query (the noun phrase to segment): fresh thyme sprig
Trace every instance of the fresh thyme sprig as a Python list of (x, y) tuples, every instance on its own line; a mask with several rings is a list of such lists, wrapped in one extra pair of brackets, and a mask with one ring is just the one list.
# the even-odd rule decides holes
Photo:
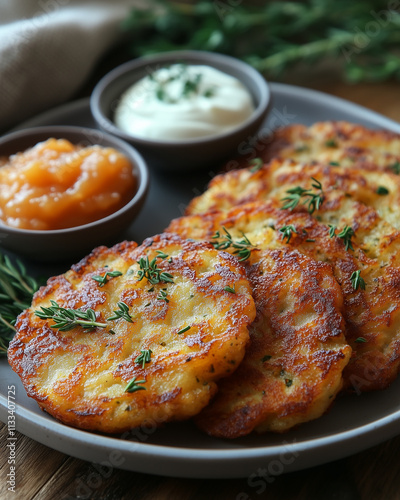
[(164, 301), (167, 303), (169, 302), (169, 299), (167, 297), (167, 291), (165, 290), (160, 290), (158, 297), (157, 295), (157, 300)]
[(42, 283), (27, 274), (26, 268), (21, 261), (17, 259), (14, 264), (8, 256), (0, 253), (0, 356), (6, 355), (9, 343), (15, 332), (14, 324), (18, 315), (25, 309), (30, 306), (33, 295), (39, 288)]
[(284, 242), (285, 238), (287, 239), (287, 243), (289, 243), (292, 236), (292, 233), (296, 233), (297, 235), (296, 227), (295, 229), (294, 225), (285, 225), (279, 229), (279, 232), (282, 233), (282, 239)]
[(117, 277), (122, 275), (122, 272), (118, 271), (107, 271), (103, 276), (97, 275), (92, 276), (92, 279), (98, 282), (100, 287), (104, 286), (107, 282), (108, 282), (109, 278)]
[[(398, 54), (400, 36), (398, 27), (400, 15), (397, 8), (388, 8), (388, 4), (378, 0), (349, 1), (345, 0), (306, 0), (302, 2), (285, 1), (257, 2), (200, 0), (196, 2), (152, 0), (145, 10), (141, 6), (133, 8), (123, 24), (129, 35), (129, 48), (135, 57), (167, 51), (188, 49), (221, 52), (245, 60), (269, 78), (282, 79), (297, 66), (317, 66), (319, 62), (333, 62), (336, 68), (348, 81), (379, 81), (400, 77), (400, 61)], [(380, 28), (376, 33), (368, 33), (369, 25), (374, 24)], [(385, 16), (377, 21), (384, 7)]]
[(344, 246), (345, 244), (345, 248), (346, 252), (349, 248), (350, 249), (354, 251), (354, 249), (352, 245), (351, 239), (355, 234), (354, 230), (349, 226), (345, 225), (345, 226), (337, 235), (336, 232), (336, 226), (329, 224), (330, 229), (329, 232), (329, 236), (332, 238), (336, 236), (343, 240)]
[(287, 202), (283, 205), (282, 209), (288, 209), (292, 210), (298, 205), (302, 198), (304, 198), (303, 205), (306, 205), (309, 213), (313, 214), (314, 211), (319, 209), (322, 204), (324, 200), (323, 189), (321, 184), (319, 181), (312, 177), (312, 187), (318, 191), (314, 192), (309, 189), (305, 189), (299, 186), (297, 186), (286, 191), (286, 193), (289, 195), (282, 199), (282, 201)]
[(225, 250), (231, 247), (234, 249), (233, 254), (237, 254), (239, 258), (239, 261), (243, 261), (249, 258), (251, 253), (252, 248), (256, 248), (251, 243), (244, 233), (242, 233), (243, 239), (236, 241), (233, 240), (231, 235), (225, 227), (223, 227), (224, 234), (221, 235), (221, 233), (218, 229), (211, 239), (218, 239), (222, 240), (218, 242), (217, 241), (211, 242), (216, 249), (221, 250)]
[(108, 321), (115, 320), (121, 318), (128, 322), (133, 322), (131, 315), (129, 313), (129, 309), (128, 305), (121, 301), (117, 302), (118, 309), (114, 311), (114, 315), (107, 318)]
[(35, 310), (35, 315), (41, 319), (53, 319), (54, 323), (50, 328), (56, 328), (62, 331), (68, 331), (78, 326), (81, 326), (89, 330), (96, 328), (97, 327), (104, 328), (108, 325), (97, 321), (95, 311), (89, 307), (85, 312), (81, 309), (73, 309), (60, 307), (55, 300), (50, 300), (51, 306), (47, 307), (41, 306), (40, 310)]
[(138, 391), (139, 390), (145, 390), (147, 389), (143, 386), (138, 384), (142, 384), (146, 382), (146, 380), (140, 380), (136, 381), (136, 377), (134, 377), (127, 385), (125, 388), (125, 392), (129, 392), (129, 393)]
[(150, 263), (147, 255), (144, 259), (142, 256), (138, 262), (140, 269), (138, 272), (138, 281), (140, 281), (146, 277), (151, 284), (156, 284), (161, 282), (168, 283), (173, 283), (173, 276), (167, 272), (163, 272), (162, 269), (158, 268), (156, 263), (157, 257), (153, 258)]
[(351, 279), (352, 287), (356, 290), (360, 288), (363, 290), (365, 290), (366, 286), (365, 280), (360, 276), (361, 272), (361, 270), (358, 270), (353, 272), (350, 278)]
[(152, 349), (148, 349), (146, 350), (141, 350), (141, 353), (135, 360), (136, 363), (141, 364), (143, 369), (145, 368), (145, 364), (150, 362), (151, 360)]

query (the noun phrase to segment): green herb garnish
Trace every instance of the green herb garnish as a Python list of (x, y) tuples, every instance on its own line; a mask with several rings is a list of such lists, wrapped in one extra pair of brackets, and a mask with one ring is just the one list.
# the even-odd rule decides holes
[(211, 237), (214, 239), (220, 239), (223, 241), (217, 242), (211, 242), (216, 249), (223, 250), (227, 249), (231, 247), (234, 249), (233, 254), (237, 254), (239, 258), (239, 261), (243, 261), (249, 258), (251, 253), (251, 249), (256, 247), (254, 247), (244, 233), (242, 233), (243, 239), (235, 241), (233, 240), (231, 235), (225, 227), (223, 227), (224, 235), (221, 235), (220, 231), (216, 231), (216, 233)]
[(284, 242), (285, 238), (287, 239), (287, 243), (289, 243), (292, 236), (292, 233), (296, 233), (297, 235), (297, 232), (294, 226), (295, 225), (285, 225), (279, 229), (279, 232), (282, 233), (282, 239)]
[(27, 275), (26, 268), (18, 258), (14, 264), (8, 256), (0, 254), (0, 356), (6, 355), (9, 343), (15, 332), (14, 326), (17, 316), (31, 304), (33, 295), (39, 288), (40, 284), (33, 278)]
[(141, 364), (143, 369), (145, 368), (145, 364), (150, 362), (151, 360), (152, 349), (148, 349), (146, 350), (141, 350), (141, 353), (135, 360), (136, 363)]
[(355, 339), (355, 342), (358, 343), (365, 343), (368, 341), (363, 337), (357, 337), (359, 338)]
[(129, 392), (130, 393), (135, 392), (139, 390), (145, 390), (147, 389), (143, 386), (142, 386), (138, 384), (142, 384), (146, 382), (146, 380), (142, 380), (136, 381), (136, 377), (134, 377), (127, 385), (125, 389), (125, 392)]
[(73, 309), (60, 307), (55, 300), (50, 300), (51, 306), (47, 307), (42, 306), (40, 310), (35, 310), (35, 315), (41, 319), (53, 319), (54, 323), (50, 328), (56, 328), (62, 331), (68, 331), (78, 326), (81, 326), (85, 329), (91, 330), (97, 327), (104, 328), (108, 325), (105, 323), (101, 323), (96, 320), (96, 315), (93, 309), (89, 308), (85, 311), (81, 309)]
[(287, 196), (281, 200), (286, 202), (282, 208), (283, 209), (288, 209), (293, 210), (299, 203), (302, 198), (305, 198), (302, 205), (306, 205), (310, 214), (319, 209), (322, 204), (324, 200), (322, 185), (319, 181), (312, 177), (313, 182), (312, 187), (318, 191), (314, 192), (309, 189), (305, 189), (299, 186), (287, 190), (288, 196)]
[(236, 294), (235, 288), (234, 287), (226, 286), (225, 286), (223, 290), (231, 293)]
[(385, 187), (384, 186), (380, 186), (376, 189), (376, 193), (379, 195), (387, 195), (389, 194), (389, 190)]
[(337, 148), (337, 143), (335, 139), (329, 139), (325, 142), (325, 146), (328, 147), (333, 148)]
[(157, 295), (157, 300), (165, 301), (167, 304), (169, 301), (169, 299), (167, 297), (167, 292), (164, 290), (160, 290), (160, 292), (158, 296)]
[(114, 311), (114, 315), (106, 319), (109, 321), (114, 320), (121, 318), (127, 321), (132, 323), (133, 321), (131, 316), (129, 313), (129, 309), (128, 305), (121, 301), (120, 300), (117, 304), (118, 308), (119, 309)]
[(191, 329), (191, 328), (190, 324), (189, 326), (187, 326), (177, 332), (178, 335), (186, 332), (190, 329)]
[[(246, 61), (270, 79), (284, 80), (287, 72), (293, 72), (297, 67), (316, 65), (330, 61), (337, 63), (339, 74), (348, 81), (382, 81), (398, 76), (400, 69), (400, 60), (397, 56), (399, 44), (399, 19), (398, 6), (373, 0), (350, 2), (346, 0), (326, 0), (319, 2), (308, 0), (301, 2), (286, 1), (258, 2), (200, 0), (196, 2), (152, 0), (148, 8), (134, 7), (123, 23), (129, 35), (129, 48), (135, 57), (174, 50), (200, 50), (225, 53)], [(368, 32), (369, 23), (375, 23), (378, 32)]]
[(99, 283), (99, 286), (103, 286), (108, 282), (108, 278), (111, 278), (121, 276), (123, 273), (119, 271), (108, 271), (103, 275), (105, 276), (95, 275), (91, 278)]
[(261, 159), (263, 158), (254, 158), (249, 162), (250, 170), (253, 174), (254, 173), (258, 171), (263, 167), (264, 163), (265, 162)]
[(359, 269), (358, 271), (354, 271), (351, 276), (351, 282), (354, 289), (356, 290), (359, 288), (365, 290), (366, 286), (364, 279), (360, 276), (361, 272)]
[(146, 277), (151, 284), (156, 284), (162, 282), (169, 283), (173, 283), (173, 276), (167, 272), (163, 272), (162, 269), (158, 268), (156, 263), (157, 257), (155, 257), (150, 263), (147, 255), (146, 258), (140, 258), (138, 262), (140, 269), (138, 272), (138, 281), (140, 281)]
[(396, 162), (390, 165), (389, 166), (389, 167), (395, 174), (400, 175), (400, 162), (398, 161), (396, 161)]

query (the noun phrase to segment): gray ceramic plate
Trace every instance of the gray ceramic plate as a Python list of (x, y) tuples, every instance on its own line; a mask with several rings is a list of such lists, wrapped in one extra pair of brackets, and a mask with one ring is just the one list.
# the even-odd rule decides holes
[[(371, 394), (339, 398), (328, 415), (281, 436), (272, 435), (250, 436), (232, 441), (225, 441), (204, 436), (190, 423), (171, 424), (161, 429), (145, 428), (132, 433), (124, 439), (93, 434), (64, 426), (39, 410), (37, 404), (27, 396), (17, 376), (11, 370), (3, 358), (0, 363), (0, 420), (7, 422), (7, 389), (15, 386), (17, 404), (16, 423), (17, 430), (52, 448), (79, 458), (113, 467), (148, 473), (180, 477), (226, 478), (233, 477), (247, 477), (249, 486), (256, 488), (260, 485), (257, 473), (264, 472), (264, 481), (272, 481), (274, 476), (341, 458), (372, 446), (397, 435), (400, 431), (400, 378), (387, 390)], [(360, 123), (373, 128), (384, 128), (400, 132), (400, 125), (380, 115), (348, 102), (320, 93), (282, 84), (271, 84), (273, 101), (269, 117), (261, 132), (267, 138), (270, 129), (296, 122), (307, 124), (321, 120), (346, 120)], [(204, 189), (214, 172), (205, 171), (194, 176), (173, 176), (153, 171), (150, 192), (143, 210), (125, 236), (140, 241), (145, 237), (162, 231), (173, 217), (179, 216), (189, 200)], [(55, 109), (23, 124), (24, 127), (54, 124), (93, 126), (88, 99)], [(47, 274), (64, 270), (46, 268)]]

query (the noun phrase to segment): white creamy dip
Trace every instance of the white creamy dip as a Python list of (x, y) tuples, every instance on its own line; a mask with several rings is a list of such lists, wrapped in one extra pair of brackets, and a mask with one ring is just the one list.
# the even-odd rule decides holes
[(158, 70), (134, 84), (122, 95), (115, 112), (114, 122), (121, 130), (141, 138), (169, 141), (194, 139), (223, 133), (236, 127), (243, 122), (252, 114), (254, 107), (251, 95), (247, 89), (239, 80), (216, 69), (205, 65), (193, 65), (176, 64)]

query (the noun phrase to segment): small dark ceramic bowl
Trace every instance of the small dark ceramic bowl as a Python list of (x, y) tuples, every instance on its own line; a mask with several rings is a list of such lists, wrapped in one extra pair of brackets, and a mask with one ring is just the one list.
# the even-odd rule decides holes
[(96, 246), (113, 243), (120, 233), (130, 225), (139, 212), (147, 194), (149, 179), (147, 166), (141, 155), (131, 146), (115, 137), (98, 130), (79, 127), (65, 126), (49, 126), (43, 127), (31, 128), (11, 133), (0, 138), (0, 157), (7, 156), (23, 151), (49, 138), (64, 138), (75, 144), (81, 144), (85, 146), (97, 144), (101, 146), (115, 148), (130, 159), (137, 182), (137, 189), (132, 198), (125, 206), (108, 216), (90, 223), (65, 229), (51, 230), (29, 230), (10, 227), (0, 222), (0, 248), (4, 248), (35, 261), (42, 262), (58, 262), (82, 258)]
[[(253, 136), (260, 127), (267, 113), (270, 101), (270, 92), (267, 82), (260, 73), (247, 64), (237, 59), (224, 55), (199, 51), (176, 51), (145, 57), (128, 62), (116, 68), (102, 78), (95, 87), (92, 94), (90, 104), (93, 116), (100, 128), (130, 143), (142, 153), (149, 165), (165, 170), (186, 171), (201, 167), (209, 167), (237, 154), (239, 145)], [(237, 127), (227, 132), (208, 137), (182, 141), (161, 141), (136, 137), (123, 131), (114, 124), (113, 119), (114, 112), (122, 94), (134, 83), (161, 67), (173, 64), (177, 62), (196, 65), (208, 65), (239, 79), (250, 92), (254, 101), (255, 109), (251, 116)]]

